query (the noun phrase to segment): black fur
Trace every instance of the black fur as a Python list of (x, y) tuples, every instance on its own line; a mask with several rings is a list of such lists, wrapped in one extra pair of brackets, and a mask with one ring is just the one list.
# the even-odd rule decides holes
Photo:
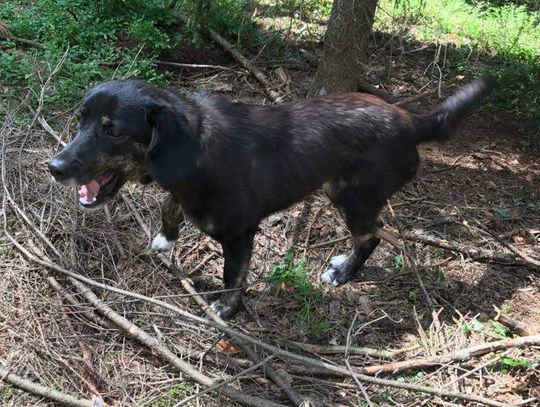
[[(202, 94), (183, 97), (140, 81), (114, 81), (101, 84), (92, 89), (81, 104), (82, 118), (78, 135), (51, 163), (51, 171), (62, 182), (68, 178), (77, 183), (86, 183), (104, 171), (114, 172), (119, 180), (118, 188), (128, 179), (154, 180), (171, 193), (162, 212), (163, 224), (161, 232), (169, 241), (178, 238), (177, 227), (184, 215), (198, 227), (222, 244), (225, 259), (224, 280), (226, 288), (239, 288), (245, 284), (255, 234), (261, 219), (302, 199), (322, 186), (331, 200), (341, 211), (356, 243), (348, 260), (335, 267), (325, 278), (333, 284), (340, 284), (352, 279), (379, 243), (373, 234), (377, 226), (378, 214), (388, 198), (415, 175), (419, 160), (416, 145), (423, 141), (444, 139), (476, 102), (484, 96), (491, 83), (489, 78), (481, 78), (459, 91), (431, 113), (423, 115), (413, 115), (372, 95), (357, 93), (332, 95), (273, 106), (249, 106)], [(226, 293), (214, 306), (224, 317), (232, 315), (241, 303), (241, 290)], [(111, 197), (113, 193), (98, 199), (98, 205)], [(113, 124), (103, 125), (105, 115)], [(95, 162), (117, 163), (99, 165)], [(95, 157), (108, 157), (105, 161)]]

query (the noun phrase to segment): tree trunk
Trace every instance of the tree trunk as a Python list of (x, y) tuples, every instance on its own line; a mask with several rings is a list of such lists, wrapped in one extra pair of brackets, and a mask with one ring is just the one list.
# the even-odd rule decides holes
[(334, 0), (332, 11), (325, 36), (324, 47), (324, 54), (309, 92), (311, 96), (333, 93), (337, 93), (357, 90), (360, 75), (366, 62), (367, 50), (377, 4), (377, 0)]

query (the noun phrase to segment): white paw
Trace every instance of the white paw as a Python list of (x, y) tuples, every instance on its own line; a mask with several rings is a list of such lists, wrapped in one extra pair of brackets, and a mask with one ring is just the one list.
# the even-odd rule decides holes
[(334, 268), (338, 267), (342, 264), (347, 260), (348, 256), (348, 255), (343, 254), (341, 255), (335, 256), (331, 258), (330, 263), (333, 269)]
[(210, 304), (210, 307), (214, 313), (218, 315), (220, 317), (222, 317), (222, 311), (221, 304), (219, 300), (216, 300)]
[(162, 250), (164, 251), (172, 249), (174, 247), (175, 241), (171, 241), (167, 240), (165, 236), (161, 233), (159, 233), (153, 240), (151, 244), (151, 249), (156, 250)]
[(330, 267), (321, 275), (321, 279), (323, 282), (337, 286), (340, 284), (338, 280), (337, 272), (337, 268), (343, 264), (347, 260), (348, 256), (346, 255), (339, 255), (333, 257), (330, 261)]
[(324, 272), (321, 276), (321, 280), (326, 283), (331, 284), (337, 286), (337, 282), (335, 279), (335, 270), (332, 268), (330, 268)]

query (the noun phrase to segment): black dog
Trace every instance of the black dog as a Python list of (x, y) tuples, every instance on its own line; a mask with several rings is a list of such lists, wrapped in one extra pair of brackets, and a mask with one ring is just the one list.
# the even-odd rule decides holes
[[(202, 94), (183, 97), (136, 80), (104, 82), (91, 89), (76, 111), (79, 121), (76, 137), (48, 165), (55, 180), (67, 185), (79, 185), (80, 204), (86, 208), (97, 207), (113, 197), (126, 181), (157, 182), (170, 193), (162, 208), (162, 229), (151, 244), (153, 249), (170, 249), (178, 237), (178, 226), (185, 216), (200, 229), (221, 243), (225, 260), (224, 281), (226, 288), (238, 288), (244, 285), (248, 271), (254, 236), (262, 219), (299, 201), (322, 186), (330, 199), (342, 213), (353, 237), (353, 252), (348, 256), (337, 256), (322, 277), (324, 281), (337, 285), (350, 281), (380, 242), (374, 234), (378, 223), (378, 214), (388, 198), (415, 176), (419, 162), (416, 144), (431, 140), (443, 140), (471, 108), (487, 92), (491, 82), (490, 78), (481, 78), (461, 89), (434, 111), (423, 115), (412, 114), (369, 94), (355, 93), (331, 95), (272, 106), (249, 106)], [(241, 301), (241, 290), (232, 290), (213, 303), (213, 308), (224, 317), (234, 315)]]

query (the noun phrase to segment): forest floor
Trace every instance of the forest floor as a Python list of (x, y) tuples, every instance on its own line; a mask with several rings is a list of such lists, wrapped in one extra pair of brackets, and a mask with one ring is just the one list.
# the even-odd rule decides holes
[[(399, 361), (444, 354), (491, 341), (513, 338), (516, 330), (496, 321), (495, 307), (533, 334), (540, 334), (540, 271), (532, 266), (472, 260), (468, 255), (409, 242), (409, 255), (383, 241), (356, 280), (341, 287), (329, 287), (318, 280), (332, 256), (350, 250), (347, 231), (339, 215), (322, 193), (316, 193), (307, 214), (302, 202), (264, 221), (256, 238), (249, 288), (244, 297), (244, 309), (230, 321), (231, 326), (265, 342), (302, 353), (286, 340), (323, 346), (340, 345), (397, 351)], [(487, 108), (473, 113), (448, 143), (421, 145), (422, 164), (416, 178), (393, 198), (381, 217), (389, 227), (510, 254), (507, 245), (538, 259), (540, 251), (540, 151), (531, 147), (520, 116)], [(104, 210), (85, 212), (78, 208), (72, 192), (51, 183), (45, 165), (59, 145), (36, 120), (30, 127), (18, 126), (15, 113), (2, 126), (4, 195), (3, 216), (10, 235), (33, 253), (39, 253), (59, 264), (68, 264), (86, 276), (115, 287), (164, 299), (196, 314), (205, 315), (185, 294), (175, 275), (147, 248), (151, 239), (136, 220), (139, 214), (154, 235), (159, 227), (159, 207), (164, 194), (155, 187), (126, 186), (122, 194)], [(0, 355), (19, 375), (68, 393), (88, 397), (96, 393), (113, 406), (173, 406), (201, 389), (118, 329), (101, 327), (80, 313), (93, 309), (79, 297), (80, 309), (68, 306), (62, 296), (51, 289), (42, 266), (21, 255), (4, 235), (0, 239), (0, 259), (4, 268), (0, 286)], [(525, 347), (384, 375), (380, 377), (485, 397), (505, 404), (540, 405), (540, 347)], [(96, 290), (103, 301), (208, 375), (220, 380), (232, 377), (251, 364), (232, 341), (213, 329), (180, 318), (157, 306), (103, 290)], [(269, 103), (261, 87), (217, 46), (209, 45), (162, 54), (161, 61), (227, 66), (223, 68), (172, 68), (172, 86), (211, 92), (246, 103)], [(310, 398), (314, 405), (343, 406), (370, 405), (352, 378), (335, 377), (278, 357), (273, 363), (297, 392)], [(187, 223), (182, 225), (181, 237), (170, 257), (200, 292), (221, 288), (221, 247)], [(373, 80), (384, 68), (387, 55), (380, 54), (371, 61), (370, 83), (380, 83), (393, 97), (407, 97), (435, 86), (425, 72), (437, 50), (430, 46), (422, 51), (392, 56), (391, 73), (382, 80)], [(365, 383), (363, 388), (374, 405), (394, 406), (477, 405), (469, 402)], [(302, 59), (290, 57), (288, 65), (260, 62), (289, 100), (304, 96), (315, 69)], [(259, 369), (237, 377), (232, 384), (244, 392), (288, 404), (282, 393)], [(0, 406), (52, 405), (9, 387), (0, 387)], [(70, 128), (69, 110), (47, 115), (48, 122), (65, 141)], [(380, 357), (351, 354), (346, 358), (354, 370), (390, 362)], [(226, 398), (210, 392), (189, 405), (238, 405)], [(305, 354), (343, 367), (345, 354), (325, 354), (320, 351)], [(422, 112), (441, 102), (437, 95), (421, 99), (413, 108)], [(466, 82), (441, 88), (443, 98)], [(36, 230), (45, 235), (58, 252), (36, 237)], [(425, 287), (423, 292), (410, 262), (412, 258)], [(279, 284), (269, 284), (268, 275), (277, 276)], [(33, 226), (20, 217), (24, 212)], [(288, 281), (282, 270), (290, 271)]]

